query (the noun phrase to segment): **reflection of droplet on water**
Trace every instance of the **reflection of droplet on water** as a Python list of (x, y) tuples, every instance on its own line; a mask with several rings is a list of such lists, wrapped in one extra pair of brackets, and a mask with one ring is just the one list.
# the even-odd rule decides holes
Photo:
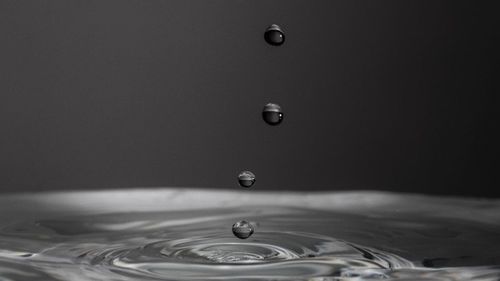
[(233, 234), (237, 237), (241, 239), (245, 239), (249, 237), (253, 234), (254, 230), (253, 226), (248, 222), (243, 220), (234, 224), (232, 228)]
[(275, 46), (279, 46), (283, 44), (285, 40), (285, 36), (283, 32), (279, 26), (275, 24), (273, 24), (265, 31), (264, 35), (265, 41), (269, 44)]
[(255, 182), (255, 176), (252, 172), (248, 171), (242, 171), (238, 176), (238, 181), (240, 185), (240, 186), (248, 188), (252, 186)]
[(277, 125), (281, 123), (283, 118), (283, 113), (280, 106), (277, 104), (271, 103), (267, 103), (269, 104), (266, 104), (263, 110), (263, 118), (267, 124), (272, 125)]

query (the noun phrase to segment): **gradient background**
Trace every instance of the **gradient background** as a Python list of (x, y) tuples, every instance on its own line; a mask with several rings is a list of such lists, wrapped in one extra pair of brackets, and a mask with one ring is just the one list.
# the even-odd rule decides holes
[[(500, 85), (500, 18), (496, 1), (431, 1), (341, 0), (337, 1), (185, 0), (27, 0), (29, 1), (0, 1), (0, 192), (7, 192), (159, 186), (237, 188), (236, 176), (242, 170), (250, 170), (257, 175), (255, 190), (327, 190), (374, 189), (410, 192), (500, 197), (498, 156), (498, 96)], [(276, 127), (266, 126), (261, 117), (262, 107), (269, 102), (280, 103), (285, 113), (284, 123)], [(280, 24), (286, 35), (285, 45), (278, 47), (267, 45), (263, 39), (263, 31), (272, 23)]]

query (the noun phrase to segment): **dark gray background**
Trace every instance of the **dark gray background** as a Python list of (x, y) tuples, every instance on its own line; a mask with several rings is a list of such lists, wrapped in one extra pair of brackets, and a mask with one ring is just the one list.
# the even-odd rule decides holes
[[(0, 1), (0, 190), (4, 192), (57, 189), (85, 189), (154, 186), (187, 186), (237, 189), (236, 175), (247, 168), (258, 176), (254, 190), (321, 190), (380, 189), (396, 191), (483, 196), (499, 196), (497, 132), (499, 79), (500, 19), (495, 1), (427, 1), (341, 0), (337, 1), (181, 0), (53, 0), (47, 1)], [(261, 119), (261, 108), (268, 102), (280, 103), (285, 111), (285, 121), (278, 127), (267, 126)], [(281, 25), (286, 35), (286, 43), (279, 48), (264, 43), (263, 32), (272, 22)]]

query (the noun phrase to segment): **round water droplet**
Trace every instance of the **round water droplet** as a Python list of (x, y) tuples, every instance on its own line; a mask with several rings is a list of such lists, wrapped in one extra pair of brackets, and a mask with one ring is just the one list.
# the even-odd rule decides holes
[(263, 117), (264, 121), (270, 125), (277, 125), (281, 123), (283, 118), (283, 113), (280, 106), (276, 104), (270, 103), (269, 103), (264, 107), (263, 112)]
[(236, 222), (232, 227), (232, 231), (235, 236), (241, 239), (246, 239), (252, 235), (254, 231), (254, 229), (252, 225), (248, 222), (243, 220), (242, 221)]
[(268, 27), (264, 34), (264, 37), (267, 43), (274, 46), (279, 46), (283, 44), (285, 40), (285, 36), (283, 32), (279, 26), (275, 24), (273, 24), (269, 27)]
[(252, 172), (248, 171), (242, 171), (238, 176), (238, 182), (240, 185), (240, 186), (248, 188), (252, 186), (255, 182), (256, 181), (255, 176)]

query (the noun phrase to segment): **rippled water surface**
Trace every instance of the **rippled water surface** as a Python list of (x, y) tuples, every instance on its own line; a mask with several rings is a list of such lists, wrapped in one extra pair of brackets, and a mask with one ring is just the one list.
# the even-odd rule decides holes
[[(274, 193), (211, 191), (190, 189), (158, 189), (154, 190), (110, 191), (9, 195), (0, 196), (0, 280), (241, 280), (309, 280), (314, 281), (355, 280), (500, 280), (500, 201), (433, 197), (370, 192), (330, 193)], [(237, 239), (230, 230), (234, 223), (243, 219), (251, 222), (256, 231), (248, 240)]]

